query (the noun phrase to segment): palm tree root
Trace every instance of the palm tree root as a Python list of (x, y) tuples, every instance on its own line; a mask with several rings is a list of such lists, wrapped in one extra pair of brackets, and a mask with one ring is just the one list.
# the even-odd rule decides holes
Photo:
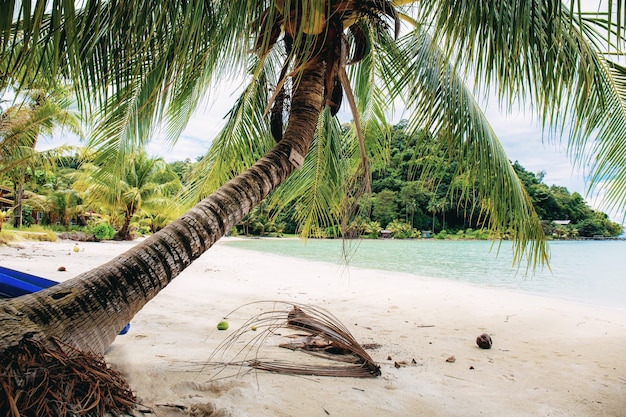
[(29, 416), (99, 416), (110, 415), (117, 416), (130, 413), (137, 405), (135, 396), (121, 374), (107, 365), (103, 356), (83, 352), (57, 342), (50, 345), (25, 337), (20, 344), (4, 351), (0, 356), (0, 415), (12, 417)]

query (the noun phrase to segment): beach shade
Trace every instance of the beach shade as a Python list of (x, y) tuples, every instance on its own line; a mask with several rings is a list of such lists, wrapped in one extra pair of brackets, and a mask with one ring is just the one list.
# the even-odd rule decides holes
[[(0, 298), (12, 298), (17, 297), (31, 293), (40, 291), (58, 284), (58, 282), (12, 269), (0, 266)], [(123, 335), (127, 333), (130, 327), (130, 322), (123, 327), (119, 334)]]

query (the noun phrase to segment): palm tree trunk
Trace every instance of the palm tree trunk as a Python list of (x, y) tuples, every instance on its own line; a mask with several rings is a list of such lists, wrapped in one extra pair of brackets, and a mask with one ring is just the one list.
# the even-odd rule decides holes
[(18, 229), (22, 227), (23, 222), (22, 218), (23, 208), (23, 197), (24, 187), (23, 182), (24, 174), (22, 173), (19, 181), (15, 188), (15, 194), (14, 217), (14, 227)]
[(130, 225), (131, 219), (133, 214), (126, 212), (124, 217), (124, 221), (122, 226), (118, 232), (117, 233), (115, 237), (116, 240), (132, 240), (132, 237), (130, 233)]
[(290, 120), (283, 138), (267, 155), (242, 174), (230, 181), (178, 219), (148, 239), (108, 263), (44, 291), (0, 302), (0, 353), (17, 344), (26, 336), (45, 341), (57, 339), (83, 351), (104, 352), (124, 325), (152, 298), (183, 270), (208, 249), (294, 171), (293, 152), (303, 156), (307, 153), (313, 138), (323, 101), (324, 65), (319, 59), (308, 63), (293, 95)]

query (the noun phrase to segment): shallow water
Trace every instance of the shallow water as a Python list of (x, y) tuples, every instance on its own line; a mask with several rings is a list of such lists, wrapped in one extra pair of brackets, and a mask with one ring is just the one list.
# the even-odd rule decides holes
[(342, 245), (348, 245), (349, 265), (367, 268), (401, 272), (435, 278), (464, 281), (481, 285), (492, 286), (545, 295), (602, 306), (626, 308), (626, 241), (556, 241), (550, 243), (550, 270), (543, 268), (527, 274), (525, 264), (518, 268), (512, 265), (513, 254), (511, 242), (502, 242), (498, 251), (498, 243), (493, 246), (489, 241), (396, 240), (366, 240), (352, 241), (330, 240), (260, 239), (228, 240), (224, 242), (230, 246), (312, 260), (339, 263), (346, 263)]

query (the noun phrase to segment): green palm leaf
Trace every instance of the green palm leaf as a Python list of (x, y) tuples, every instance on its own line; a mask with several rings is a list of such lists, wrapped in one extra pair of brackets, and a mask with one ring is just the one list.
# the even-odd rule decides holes
[[(469, 1), (420, 2), (419, 17), (433, 22), (436, 40), (457, 69), (472, 70), (476, 86), (493, 86), (503, 102), (521, 101), (537, 111), (549, 139), (559, 141), (565, 139), (570, 157), (579, 166), (588, 170), (590, 191), (595, 191), (601, 183), (606, 190), (606, 203), (613, 208), (623, 208), (625, 200), (626, 168), (624, 150), (626, 143), (626, 113), (624, 107), (624, 93), (626, 89), (623, 67), (606, 58), (619, 55), (619, 45), (623, 44), (625, 29), (620, 13), (603, 12), (581, 13), (578, 2), (571, 1), (569, 9), (557, 1), (528, 2), (519, 0), (511, 0), (478, 5)], [(613, 8), (617, 2), (609, 1), (609, 10)]]
[[(482, 208), (491, 229), (502, 236), (510, 232), (516, 239), (516, 261), (520, 260), (526, 248), (530, 265), (547, 261), (548, 255), (539, 220), (526, 193), (502, 147), (481, 110), (462, 80), (448, 63), (444, 55), (425, 32), (417, 30), (400, 40), (399, 47), (403, 52), (402, 56), (408, 59), (404, 73), (387, 80), (390, 84), (399, 80), (396, 89), (403, 89), (406, 93), (406, 103), (410, 111), (408, 121), (410, 130), (419, 138), (418, 131), (427, 128), (436, 139), (432, 148), (433, 153), (445, 152), (450, 159), (459, 161), (457, 175), (473, 178), (474, 182), (464, 184), (477, 189), (465, 189), (466, 193), (476, 193), (482, 203)], [(436, 177), (438, 166), (426, 166), (422, 174), (424, 180), (430, 177)], [(417, 146), (425, 146), (424, 141), (420, 139)], [(390, 66), (398, 66), (397, 62), (390, 62)]]
[(274, 141), (269, 131), (268, 118), (263, 114), (268, 100), (268, 83), (275, 86), (278, 81), (275, 74), (271, 74), (271, 69), (276, 67), (267, 63), (275, 61), (276, 57), (270, 56), (263, 60), (257, 60), (251, 69), (251, 76), (247, 86), (240, 95), (233, 108), (228, 112), (226, 125), (213, 141), (210, 148), (204, 158), (195, 166), (192, 174), (193, 180), (186, 191), (183, 199), (188, 206), (194, 204), (202, 198), (215, 190), (231, 178), (245, 170), (266, 153), (273, 145)]

